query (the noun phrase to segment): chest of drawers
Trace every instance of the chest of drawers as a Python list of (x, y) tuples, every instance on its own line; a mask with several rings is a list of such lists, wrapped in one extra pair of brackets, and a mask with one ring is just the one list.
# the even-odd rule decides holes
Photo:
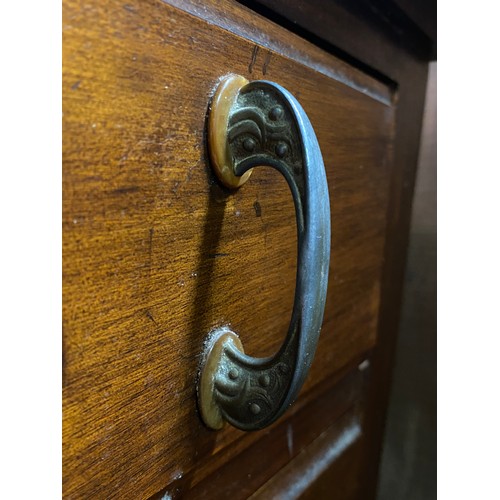
[[(194, 2), (64, 0), (63, 7), (63, 485), (65, 498), (294, 498), (299, 496), (353, 498), (369, 495), (373, 487), (399, 303), (397, 297), (403, 268), (405, 239), (426, 71), (416, 73), (414, 95), (396, 85), (407, 83), (403, 72), (399, 83), (349, 63), (241, 5), (233, 2), (198, 4)], [(331, 206), (331, 258), (324, 321), (314, 361), (296, 403), (278, 421), (262, 431), (244, 432), (227, 425), (220, 431), (209, 430), (200, 419), (196, 396), (196, 376), (207, 332), (227, 324), (243, 338), (246, 350), (256, 356), (271, 356), (281, 345), (290, 321), (295, 283), (297, 251), (294, 205), (285, 180), (272, 169), (258, 169), (241, 189), (232, 192), (219, 184), (211, 169), (207, 148), (207, 112), (219, 80), (229, 74), (273, 81), (285, 87), (299, 100), (310, 119), (323, 154)], [(404, 111), (414, 113), (411, 125), (400, 119)]]

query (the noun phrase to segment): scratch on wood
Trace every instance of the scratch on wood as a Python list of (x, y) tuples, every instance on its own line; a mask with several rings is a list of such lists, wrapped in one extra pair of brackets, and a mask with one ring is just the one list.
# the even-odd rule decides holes
[(116, 195), (127, 194), (131, 193), (138, 192), (140, 188), (137, 186), (131, 186), (129, 187), (125, 187), (116, 189), (111, 191), (111, 194)]
[(229, 256), (229, 254), (227, 253), (209, 253), (208, 256), (210, 258), (216, 258), (220, 257)]
[(65, 335), (64, 326), (63, 324), (62, 331), (62, 380), (63, 388), (66, 384), (66, 375), (67, 361)]
[(255, 64), (259, 48), (256, 44), (253, 50), (251, 61), (248, 69), (250, 74), (251, 72), (252, 74), (254, 64)]
[(293, 429), (292, 424), (288, 424), (287, 429), (287, 449), (288, 447), (289, 456), (292, 457), (293, 455)]
[(132, 5), (128, 4), (124, 4), (126, 5), (123, 5), (123, 9), (124, 9), (129, 12), (134, 13), (136, 13), (136, 9)]
[(257, 201), (255, 201), (253, 205), (255, 212), (257, 217), (261, 217), (262, 212), (260, 203)]
[(146, 316), (150, 319), (156, 326), (157, 324), (152, 314), (149, 310), (146, 310)]
[(150, 228), (149, 231), (149, 264), (149, 269), (151, 268), (152, 256), (152, 247), (154, 231), (154, 228)]
[(79, 87), (81, 83), (81, 80), (79, 80), (75, 82), (71, 87), (72, 90), (77, 90)]
[(270, 63), (272, 55), (271, 51), (268, 51), (266, 55), (265, 60), (263, 64), (262, 71), (263, 75), (266, 75), (268, 67)]

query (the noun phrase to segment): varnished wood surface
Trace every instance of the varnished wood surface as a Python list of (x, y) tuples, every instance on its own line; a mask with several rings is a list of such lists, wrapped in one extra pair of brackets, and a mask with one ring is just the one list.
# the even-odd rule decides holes
[(350, 500), (356, 499), (359, 491), (359, 457), (361, 433), (360, 423), (357, 417), (356, 409), (347, 412), (332, 425), (322, 433), (267, 482), (256, 491), (250, 498), (254, 500), (280, 499), (285, 500), (300, 499), (328, 500), (332, 498)]
[[(258, 170), (241, 190), (231, 194), (216, 183), (207, 164), (205, 125), (208, 102), (220, 76), (233, 71), (251, 79), (266, 77), (286, 87), (300, 100), (315, 129), (324, 156), (332, 207), (332, 259), (325, 321), (313, 367), (298, 402), (368, 352), (375, 345), (391, 160), (394, 108), (303, 64), (271, 52), (260, 62), (255, 44), (159, 1), (106, 2), (65, 0), (63, 7), (63, 487), (65, 498), (147, 498), (195, 470), (213, 472), (218, 454), (242, 440), (249, 446), (267, 431), (246, 435), (229, 427), (217, 434), (203, 427), (196, 410), (195, 377), (203, 340), (211, 328), (228, 322), (240, 334), (247, 352), (258, 357), (270, 354), (280, 346), (288, 326), (294, 291), (296, 247), (293, 203), (284, 179), (269, 169)], [(380, 86), (365, 76), (364, 85)]]
[(396, 84), (401, 83), (397, 77), (404, 69), (404, 62), (414, 58), (425, 60), (432, 55), (434, 42), (422, 30), (408, 15), (409, 9), (422, 14), (432, 1), (408, 2), (406, 12), (396, 6), (397, 0), (365, 0), (354, 2), (346, 2), (342, 0), (332, 0), (328, 2), (321, 0), (297, 0), (290, 2), (283, 0), (240, 0), (263, 15), (276, 19), (292, 32), (297, 32), (309, 39), (314, 38), (314, 42), (320, 47), (327, 48), (336, 54), (341, 54), (355, 65), (364, 67), (366, 71), (376, 71), (382, 80), (389, 78)]
[[(250, 9), (238, 1), (231, 1), (205, 0), (201, 2), (194, 0), (162, 0), (170, 5), (201, 18), (210, 23), (237, 36), (242, 37), (255, 43), (256, 47), (248, 68), (250, 74), (261, 71), (265, 75), (267, 70), (269, 51), (304, 64), (323, 74), (387, 104), (393, 102), (394, 92), (387, 85), (373, 78), (367, 78), (365, 73), (303, 38), (284, 28), (254, 10), (256, 2), (248, 2)], [(284, 11), (292, 11), (297, 2), (289, 2), (283, 6)], [(317, 8), (316, 12), (323, 16), (324, 8)], [(314, 19), (319, 19), (317, 14)], [(322, 21), (316, 24), (322, 25)]]
[[(368, 392), (369, 396), (363, 426), (365, 437), (361, 454), (363, 479), (360, 497), (364, 499), (375, 498), (379, 461), (394, 363), (403, 288), (403, 278), (407, 251), (413, 193), (419, 150), (419, 145), (427, 77), (427, 58), (432, 56), (433, 47), (426, 43), (422, 46), (400, 31), (401, 26), (392, 25), (393, 16), (386, 16), (370, 2), (348, 2), (334, 1), (326, 3), (319, 0), (296, 1), (286, 3), (280, 0), (258, 0), (245, 2), (249, 5), (265, 4), (274, 11), (274, 18), (288, 21), (284, 25), (290, 30), (299, 32), (315, 43), (335, 53), (342, 52), (353, 62), (392, 80), (397, 85), (394, 145), (394, 162), (389, 199), (385, 251), (377, 341), (372, 364), (372, 378)], [(421, 15), (428, 6), (428, 1), (411, 6), (414, 18), (416, 9)], [(407, 11), (406, 2), (397, 2)], [(390, 9), (395, 6), (388, 2), (385, 6)], [(318, 23), (318, 12), (322, 13)]]
[(437, 488), (437, 355), (436, 350), (437, 328), (437, 261), (436, 257), (437, 237), (437, 146), (436, 142), (437, 126), (437, 67), (435, 63), (429, 65), (429, 73), (420, 146), (418, 170), (413, 203), (407, 266), (404, 285), (400, 329), (387, 419), (379, 475), (378, 498), (405, 498), (411, 495), (417, 498), (435, 499)]
[[(359, 438), (359, 424), (367, 375), (355, 368), (334, 386), (320, 387), (308, 394), (306, 400), (292, 407), (286, 417), (256, 437), (255, 433), (248, 433), (230, 447), (224, 448), (209, 461), (182, 477), (154, 496), (154, 500), (170, 496), (172, 498), (196, 499), (200, 498), (216, 500), (222, 498), (241, 500), (248, 498), (255, 494), (261, 495), (258, 490), (268, 491), (271, 484), (277, 489), (282, 482), (274, 475), (284, 476), (283, 472), (294, 470), (299, 477), (303, 471), (296, 465), (303, 462), (304, 453), (309, 457), (316, 455), (313, 450), (319, 448), (312, 443), (318, 440), (323, 443), (328, 442), (331, 447), (337, 445), (338, 455)], [(341, 436), (347, 423), (352, 432), (347, 432), (347, 436)]]

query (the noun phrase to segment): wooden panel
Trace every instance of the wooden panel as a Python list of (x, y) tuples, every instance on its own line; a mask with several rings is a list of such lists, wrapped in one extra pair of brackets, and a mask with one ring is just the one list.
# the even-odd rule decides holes
[(407, 498), (411, 495), (417, 498), (437, 498), (437, 354), (436, 350), (437, 328), (437, 140), (437, 66), (430, 63), (419, 156), (418, 171), (413, 202), (408, 259), (403, 294), (400, 329), (382, 455), (380, 465), (380, 477), (377, 497), (382, 498)]
[[(362, 459), (364, 463), (361, 499), (375, 498), (378, 468), (393, 368), (403, 292), (403, 279), (407, 251), (414, 183), (419, 153), (419, 144), (427, 79), (428, 59), (435, 58), (435, 44), (432, 40), (432, 29), (426, 31), (421, 19), (418, 23), (431, 37), (427, 42), (406, 36), (392, 15), (387, 16), (384, 8), (391, 10), (391, 2), (377, 2), (376, 9), (374, 2), (354, 2), (310, 0), (298, 0), (286, 3), (281, 0), (258, 0), (245, 2), (254, 7), (262, 3), (275, 10), (266, 13), (288, 29), (304, 37), (331, 52), (341, 54), (358, 67), (382, 77), (391, 79), (397, 86), (393, 170), (390, 190), (377, 342), (373, 357), (371, 386), (368, 407), (363, 425), (364, 434)], [(403, 0), (395, 1), (417, 21), (416, 11), (425, 12), (430, 2), (413, 2), (413, 13)], [(435, 20), (435, 15), (428, 19), (430, 27)]]
[[(316, 45), (319, 39), (314, 40), (314, 44), (306, 40), (303, 32), (298, 37), (290, 27), (298, 27), (298, 20), (294, 20), (286, 29), (256, 12), (256, 2), (251, 1), (247, 2), (252, 10), (244, 6), (242, 1), (232, 1), (206, 0), (202, 3), (196, 0), (161, 0), (179, 9), (200, 17), (208, 22), (234, 34), (252, 41), (257, 44), (248, 68), (250, 75), (255, 70), (258, 74), (261, 69), (266, 75), (267, 65), (266, 60), (270, 51), (302, 63), (325, 75), (342, 82), (384, 103), (392, 103), (394, 92), (383, 81), (367, 78), (366, 73), (345, 62), (342, 58), (336, 57), (331, 53), (336, 49), (330, 45), (327, 53)], [(324, 3), (320, 7), (316, 7), (315, 26), (330, 25), (333, 19), (328, 18), (326, 22), (317, 23), (317, 12), (321, 11), (323, 21), (326, 10)], [(288, 2), (286, 6), (286, 11), (292, 11), (298, 2)], [(299, 15), (300, 22), (304, 22), (304, 17)], [(269, 10), (265, 15), (273, 15)]]
[[(305, 453), (311, 455), (310, 444), (318, 440), (324, 442), (325, 436), (336, 437), (341, 433), (345, 424), (354, 432), (346, 433), (353, 439), (357, 439), (359, 432), (359, 416), (362, 405), (364, 378), (362, 373), (356, 369), (347, 374), (335, 387), (323, 387), (309, 395), (308, 404), (296, 405), (290, 409), (286, 417), (259, 434), (247, 433), (232, 446), (223, 449), (209, 460), (186, 475), (181, 477), (156, 495), (153, 499), (170, 498), (196, 499), (200, 498), (209, 499), (230, 498), (234, 500), (246, 499), (259, 489), (269, 482), (275, 483), (272, 478), (285, 468), (288, 472), (293, 469), (299, 476), (304, 472), (296, 464), (304, 462), (300, 457)], [(337, 448), (339, 456), (346, 446)]]
[(359, 460), (361, 428), (354, 409), (345, 414), (334, 424), (322, 433), (306, 448), (249, 498), (255, 500), (278, 499), (282, 500), (307, 499), (332, 499), (351, 500), (358, 498), (359, 486)]
[[(244, 434), (229, 427), (218, 434), (205, 429), (196, 412), (194, 380), (203, 339), (214, 326), (229, 323), (242, 337), (247, 353), (267, 356), (279, 346), (287, 329), (293, 298), (296, 250), (293, 203), (284, 179), (269, 169), (258, 170), (247, 185), (236, 193), (228, 193), (215, 182), (208, 166), (204, 134), (207, 106), (219, 77), (232, 71), (254, 79), (264, 76), (286, 87), (299, 98), (314, 125), (326, 164), (332, 207), (332, 263), (325, 321), (316, 358), (301, 398), (357, 360), (375, 344), (390, 169), (394, 108), (293, 60), (269, 51), (266, 65), (251, 68), (256, 45), (158, 1), (107, 2), (65, 0), (63, 7), (63, 396), (63, 491), (67, 498), (107, 497), (133, 498), (149, 496), (210, 460), (212, 456), (241, 439)], [(366, 77), (363, 85), (370, 86), (373, 81)]]

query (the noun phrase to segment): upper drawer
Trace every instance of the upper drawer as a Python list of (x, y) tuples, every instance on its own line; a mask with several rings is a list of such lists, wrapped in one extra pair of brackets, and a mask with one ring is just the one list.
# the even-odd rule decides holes
[[(206, 148), (206, 116), (211, 96), (221, 76), (235, 72), (251, 80), (264, 78), (281, 84), (300, 100), (316, 132), (327, 172), (331, 204), (332, 236), (330, 279), (324, 323), (314, 363), (301, 395), (337, 374), (372, 348), (375, 343), (392, 148), (394, 113), (387, 88), (353, 70), (354, 80), (333, 78), (290, 56), (281, 55), (159, 1), (106, 2), (65, 0), (63, 7), (63, 400), (64, 492), (67, 497), (145, 498), (155, 493), (177, 477), (208, 461), (214, 452), (233, 445), (243, 433), (229, 427), (216, 434), (203, 426), (196, 409), (195, 378), (203, 341), (213, 327), (228, 324), (241, 335), (246, 351), (254, 356), (269, 356), (280, 346), (286, 333), (292, 308), (296, 268), (296, 234), (294, 204), (284, 179), (271, 169), (257, 169), (248, 183), (235, 193), (218, 185), (210, 170)], [(346, 65), (323, 53), (333, 75)]]

